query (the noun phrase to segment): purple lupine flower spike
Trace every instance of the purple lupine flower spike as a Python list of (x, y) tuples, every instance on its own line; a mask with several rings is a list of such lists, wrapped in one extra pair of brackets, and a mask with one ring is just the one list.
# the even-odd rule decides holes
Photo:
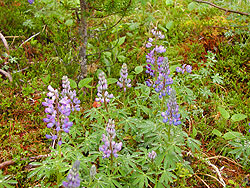
[(61, 93), (58, 92), (58, 90), (49, 85), (48, 88), (49, 92), (47, 94), (48, 98), (45, 98), (45, 102), (41, 104), (46, 107), (45, 112), (47, 113), (46, 118), (43, 119), (44, 122), (47, 123), (47, 127), (51, 129), (52, 129), (51, 133), (50, 135), (46, 134), (46, 138), (51, 139), (54, 141), (58, 139), (58, 144), (61, 145), (62, 143), (60, 136), (58, 138), (58, 133), (60, 133), (60, 131), (65, 131), (63, 132), (69, 133), (70, 127), (74, 124), (68, 118), (72, 111), (76, 110), (78, 111), (80, 110), (80, 106), (79, 104), (80, 102), (76, 96), (76, 92), (75, 91), (71, 91), (70, 84), (70, 83), (67, 76), (63, 76), (62, 81), (62, 85), (63, 89)]
[(165, 123), (169, 122), (169, 125), (174, 125), (176, 126), (181, 124), (179, 110), (179, 106), (177, 104), (176, 99), (176, 95), (175, 90), (172, 89), (170, 92), (170, 96), (169, 100), (167, 104), (167, 109), (166, 111), (161, 113), (161, 114), (163, 118), (163, 122)]
[(189, 73), (193, 72), (192, 71), (192, 66), (191, 65), (187, 65), (186, 67), (186, 71)]
[(185, 72), (185, 71), (189, 73), (193, 72), (192, 71), (192, 66), (191, 65), (187, 65), (185, 64), (181, 67), (183, 68), (177, 67), (176, 66), (176, 71), (178, 74), (180, 71), (183, 75)]
[(98, 78), (99, 78), (97, 90), (98, 91), (97, 94), (97, 99), (96, 97), (95, 101), (98, 102), (104, 103), (105, 100), (107, 103), (111, 100), (110, 99), (114, 97), (113, 94), (109, 94), (106, 90), (108, 89), (107, 79), (106, 81), (105, 74), (102, 72), (100, 73)]
[(130, 85), (131, 80), (127, 78), (128, 76), (127, 69), (127, 65), (125, 62), (122, 66), (120, 73), (120, 77), (118, 83), (117, 81), (117, 85), (121, 88), (123, 88), (124, 92), (126, 91), (126, 87), (130, 88), (131, 87), (131, 83)]
[[(159, 54), (163, 53), (167, 50), (161, 45), (155, 45), (154, 49), (149, 53), (146, 56), (146, 62), (148, 63), (146, 66), (146, 73), (147, 73), (152, 77), (152, 81), (150, 78), (146, 82), (147, 86), (152, 87), (154, 88), (157, 93), (159, 93), (159, 98), (161, 98), (170, 93), (170, 86), (173, 82), (172, 78), (170, 76), (169, 64), (168, 59), (167, 57), (159, 56)], [(152, 34), (154, 35), (156, 39), (163, 39), (166, 37), (159, 31), (157, 31), (157, 28), (155, 28), (151, 30)], [(153, 39), (149, 37), (149, 42), (153, 41)]]
[(67, 177), (67, 181), (63, 181), (63, 186), (66, 188), (76, 188), (80, 187), (80, 183), (81, 181), (79, 175), (79, 170), (80, 162), (78, 159), (73, 165), (73, 167), (71, 168)]
[(28, 0), (29, 5), (30, 4), (33, 4), (34, 2), (34, 0)]
[(114, 140), (116, 135), (115, 128), (114, 120), (110, 119), (109, 120), (106, 129), (106, 131), (107, 135), (103, 134), (102, 140), (104, 144), (99, 149), (103, 154), (103, 158), (109, 158), (112, 154), (114, 157), (118, 157), (117, 151), (118, 153), (121, 150), (122, 146), (122, 142), (118, 143), (117, 144)]
[(80, 111), (80, 101), (76, 96), (76, 92), (75, 90), (71, 91), (70, 83), (67, 76), (63, 76), (62, 79), (62, 85), (63, 89), (61, 94), (62, 94), (63, 97), (65, 97), (69, 98), (71, 107), (72, 107), (72, 111), (77, 110), (75, 111)]

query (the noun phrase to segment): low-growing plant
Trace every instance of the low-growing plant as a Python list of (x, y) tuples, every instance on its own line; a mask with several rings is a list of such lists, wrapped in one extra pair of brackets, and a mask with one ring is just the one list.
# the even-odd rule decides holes
[(18, 182), (14, 180), (11, 180), (11, 176), (9, 175), (4, 176), (2, 173), (2, 171), (0, 171), (0, 188), (11, 188), (15, 187), (10, 184), (17, 184)]
[[(77, 174), (71, 175), (75, 170), (70, 171), (64, 186), (68, 186), (71, 180), (75, 182), (78, 188), (80, 178), (83, 186), (92, 187), (124, 187), (135, 186), (144, 187), (153, 186), (162, 187), (164, 186), (169, 187), (178, 177), (182, 179), (179, 184), (185, 184), (185, 177), (189, 177), (193, 173), (189, 162), (184, 160), (184, 151), (191, 149), (194, 152), (199, 149), (200, 142), (190, 137), (182, 130), (179, 109), (176, 99), (177, 92), (169, 85), (174, 85), (173, 77), (170, 77), (169, 63), (166, 57), (158, 56), (165, 52), (163, 46), (157, 46), (157, 39), (165, 37), (156, 28), (151, 32), (156, 38), (154, 49), (147, 55), (149, 59), (146, 72), (150, 74), (151, 79), (146, 81), (147, 85), (153, 88), (149, 88), (143, 84), (138, 84), (135, 99), (129, 99), (126, 95), (127, 87), (131, 87), (126, 64), (123, 64), (121, 71), (121, 76), (117, 84), (123, 90), (117, 92), (116, 96), (108, 92), (108, 80), (103, 72), (99, 73), (97, 89), (97, 96), (95, 100), (98, 105), (85, 112), (85, 120), (81, 120), (80, 116), (74, 116), (70, 113), (74, 108), (73, 103), (69, 101), (78, 102), (71, 94), (68, 78), (63, 76), (63, 90), (61, 96), (57, 90), (49, 86), (49, 90), (48, 97), (43, 104), (46, 108), (45, 110), (48, 114), (44, 121), (48, 123), (47, 127), (56, 129), (57, 134), (47, 135), (46, 137), (53, 140), (53, 149), (55, 146), (55, 140), (58, 140), (58, 145), (48, 158), (41, 163), (32, 163), (30, 164), (40, 166), (28, 174), (30, 178), (34, 176), (38, 179), (42, 178), (48, 182), (55, 178), (57, 179), (57, 186), (61, 185), (64, 178), (60, 175), (69, 169), (67, 162), (77, 160), (80, 162), (73, 166), (74, 169), (79, 168), (79, 176), (72, 178)], [(183, 67), (187, 72), (191, 73), (191, 65)], [(86, 85), (83, 80), (80, 85), (85, 86)], [(153, 39), (150, 39), (148, 45), (149, 46)], [(93, 171), (93, 164), (97, 168)], [(77, 122), (74, 126), (72, 121)], [(72, 118), (71, 122), (68, 118)], [(90, 171), (92, 175), (88, 175)]]

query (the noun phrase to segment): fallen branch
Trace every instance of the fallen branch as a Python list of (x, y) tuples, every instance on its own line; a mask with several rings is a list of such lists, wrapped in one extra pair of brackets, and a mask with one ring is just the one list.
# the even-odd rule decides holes
[(194, 174), (195, 176), (196, 177), (201, 181), (204, 183), (207, 188), (210, 188), (208, 184), (196, 174)]
[(5, 38), (0, 31), (0, 37), (2, 40), (4, 45), (7, 50), (8, 51), (9, 51), (9, 47), (7, 42)]
[[(32, 161), (42, 158), (47, 157), (52, 155), (50, 154), (46, 154), (48, 155), (40, 155), (28, 158), (23, 158), (20, 160), (27, 160)], [(2, 163), (0, 163), (0, 169), (7, 167), (7, 166), (15, 164), (16, 162), (12, 160), (8, 160), (10, 161), (6, 161)]]
[(8, 78), (11, 83), (13, 80), (11, 74), (1, 69), (0, 68), (0, 73), (1, 73)]
[(233, 160), (228, 158), (224, 156), (212, 156), (214, 157), (209, 157), (206, 159), (210, 160), (211, 159), (215, 159), (222, 158), (228, 160), (228, 161), (233, 163), (233, 164), (237, 165), (242, 168), (244, 167)]
[(21, 47), (30, 40), (40, 34), (40, 32), (37, 33), (26, 40), (18, 47), (20, 48)]
[[(200, 175), (205, 175), (210, 177), (214, 179), (220, 183), (223, 187), (226, 187), (226, 184), (223, 179), (220, 171), (218, 168), (218, 167), (211, 163), (209, 159), (211, 158), (205, 158), (197, 157), (208, 165), (212, 167), (215, 171), (218, 176), (218, 178), (215, 177), (211, 175), (207, 174), (202, 174)], [(197, 175), (199, 174), (197, 173), (196, 173)]]
[(206, 174), (206, 175), (211, 177), (215, 179), (224, 187), (226, 187), (226, 185), (223, 179), (219, 169), (218, 168), (218, 167), (213, 164), (208, 160), (206, 160), (207, 164), (213, 168), (214, 168), (214, 169), (216, 172), (219, 178), (218, 180), (216, 177), (215, 177), (208, 174)]
[(223, 187), (226, 187), (226, 184), (221, 182), (219, 179), (214, 176), (213, 176), (209, 174), (201, 174), (199, 175), (204, 175), (212, 178), (219, 182)]
[(6, 161), (0, 164), (0, 169), (5, 168), (7, 166), (15, 164), (15, 162), (11, 160), (7, 161)]
[(224, 11), (227, 12), (229, 12), (243, 15), (250, 16), (250, 13), (242, 12), (228, 9), (224, 8), (210, 2), (201, 0), (192, 0), (198, 3), (202, 3), (207, 4), (214, 7)]

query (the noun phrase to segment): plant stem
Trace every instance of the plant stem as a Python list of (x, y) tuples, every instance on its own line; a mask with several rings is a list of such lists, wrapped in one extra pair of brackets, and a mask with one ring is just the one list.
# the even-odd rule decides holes
[(168, 128), (168, 139), (170, 142), (170, 137), (171, 125), (169, 125)]
[(57, 180), (57, 187), (59, 188), (60, 186), (59, 187), (62, 178), (60, 170), (60, 164), (59, 164), (61, 160), (61, 145), (58, 145), (58, 159), (57, 163), (58, 161), (57, 166), (58, 171)]
[(161, 103), (161, 112), (163, 112), (164, 104), (165, 100), (165, 96), (163, 96)]
[(108, 112), (108, 108), (106, 98), (104, 96), (104, 103), (106, 111)]
[(123, 101), (124, 109), (126, 107), (125, 100), (126, 94), (125, 96), (126, 92), (124, 90), (123, 95)]
[(113, 172), (113, 167), (112, 169), (113, 165), (113, 154), (112, 141), (112, 137), (110, 137), (110, 143), (111, 157), (111, 172)]

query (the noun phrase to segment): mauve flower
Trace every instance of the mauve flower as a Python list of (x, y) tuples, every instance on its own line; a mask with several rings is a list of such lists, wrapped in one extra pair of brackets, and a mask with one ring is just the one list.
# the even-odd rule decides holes
[(60, 131), (64, 131), (65, 133), (69, 133), (70, 128), (73, 124), (74, 123), (70, 121), (68, 117), (71, 113), (72, 111), (76, 110), (80, 110), (80, 104), (79, 106), (80, 101), (76, 97), (76, 93), (75, 91), (71, 91), (70, 84), (70, 83), (67, 76), (63, 76), (62, 81), (62, 85), (63, 89), (61, 93), (59, 93), (57, 89), (54, 89), (50, 84), (48, 87), (49, 92), (47, 94), (48, 98), (45, 98), (45, 102), (42, 102), (42, 105), (46, 107), (45, 112), (47, 113), (46, 118), (43, 119), (44, 122), (47, 123), (47, 127), (51, 129), (51, 133), (50, 135), (46, 134), (46, 138), (51, 139), (54, 141), (58, 139), (58, 144), (61, 145), (62, 141), (60, 137), (58, 138), (59, 133)]
[(34, 0), (28, 0), (29, 3), (32, 4), (34, 3)]
[(131, 86), (130, 82), (132, 81), (126, 77), (128, 77), (127, 68), (127, 64), (125, 63), (123, 63), (120, 73), (120, 77), (118, 83), (117, 81), (117, 85), (121, 88), (123, 88), (124, 92), (126, 91), (126, 87), (130, 88)]
[(191, 65), (187, 65), (186, 67), (186, 71), (189, 73), (193, 72), (192, 71), (192, 66)]
[(155, 151), (151, 151), (153, 152), (149, 152), (148, 156), (151, 160), (155, 159), (155, 158), (157, 155)]
[(110, 94), (106, 91), (108, 87), (107, 82), (107, 81), (103, 72), (102, 71), (99, 75), (98, 79), (99, 78), (98, 84), (100, 85), (97, 88), (98, 93), (97, 94), (98, 98), (95, 99), (96, 102), (99, 102), (104, 103), (105, 100), (107, 103), (111, 100), (110, 99), (114, 97), (113, 94)]
[(166, 52), (166, 50), (161, 44), (160, 46), (156, 46), (155, 49), (156, 52), (158, 53), (162, 53)]
[(117, 151), (118, 153), (121, 150), (122, 146), (122, 142), (118, 143), (115, 142), (114, 139), (116, 135), (115, 131), (115, 127), (114, 120), (109, 119), (109, 121), (107, 125), (106, 130), (107, 135), (103, 134), (102, 137), (102, 142), (105, 144), (100, 147), (99, 148), (99, 152), (100, 150), (103, 154), (103, 158), (109, 158), (112, 154), (114, 157), (118, 157)]
[(179, 106), (177, 105), (176, 98), (176, 94), (174, 90), (172, 88), (170, 92), (170, 97), (167, 104), (167, 109), (166, 111), (161, 113), (161, 114), (163, 118), (163, 122), (165, 123), (169, 122), (169, 125), (173, 125), (172, 124), (176, 126), (181, 124), (179, 110)]
[(146, 48), (148, 48), (152, 47), (152, 42), (151, 44), (150, 42), (146, 44)]
[(73, 167), (71, 168), (67, 177), (67, 183), (66, 181), (62, 181), (64, 182), (62, 183), (65, 188), (76, 188), (80, 187), (80, 183), (81, 181), (79, 175), (79, 170), (80, 162), (78, 159), (73, 165)]

